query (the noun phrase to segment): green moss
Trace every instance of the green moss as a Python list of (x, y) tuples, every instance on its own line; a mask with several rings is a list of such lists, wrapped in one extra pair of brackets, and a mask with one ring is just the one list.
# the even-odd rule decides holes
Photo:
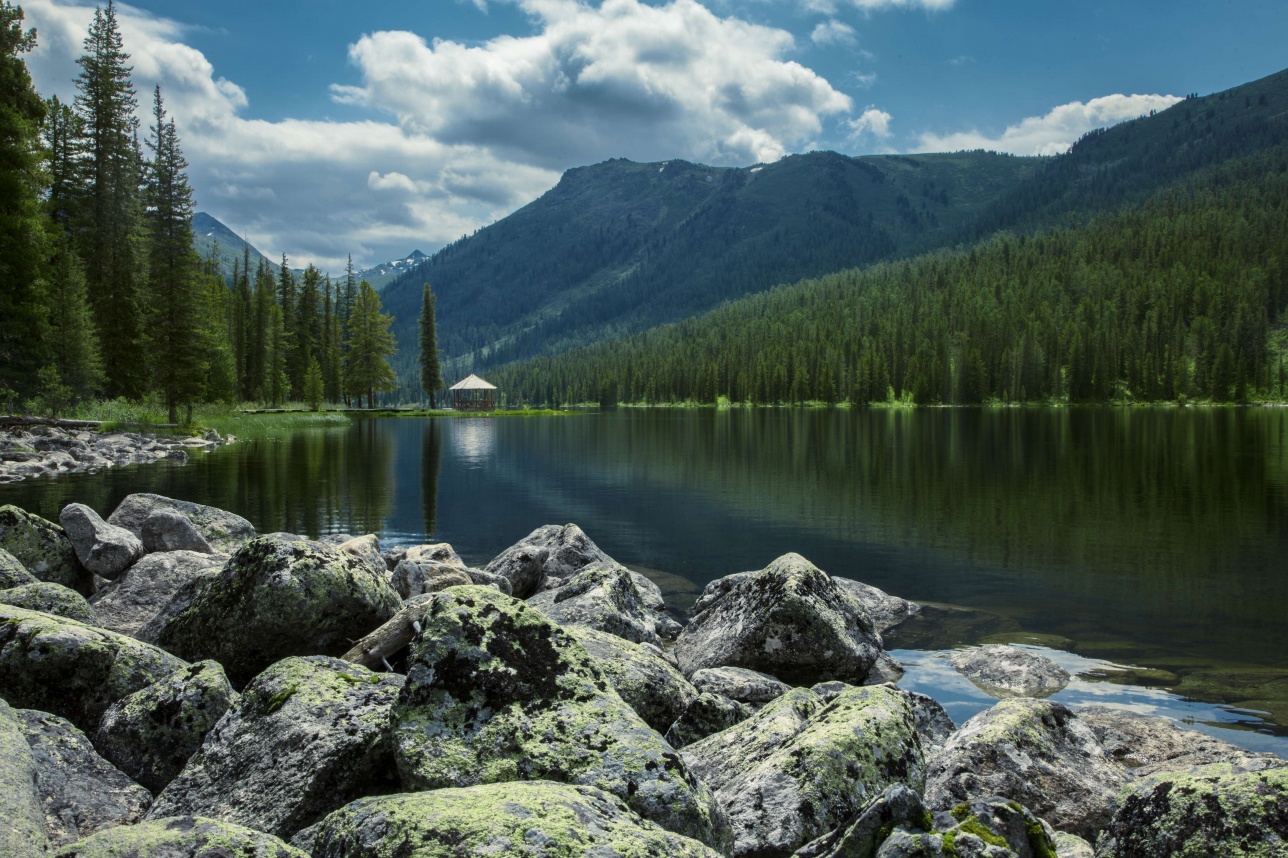
[(956, 829), (961, 832), (971, 834), (990, 845), (1009, 848), (1007, 841), (1002, 837), (994, 833), (974, 816), (970, 816), (960, 821)]
[(933, 815), (927, 810), (923, 809), (918, 817), (914, 822), (919, 829), (926, 831), (932, 831), (934, 827)]
[(1037, 820), (1031, 817), (1026, 820), (1026, 829), (1030, 850), (1036, 858), (1058, 858), (1058, 854), (1054, 844), (1041, 823)]
[(962, 802), (953, 807), (950, 812), (953, 818), (959, 822), (963, 821), (971, 816), (970, 807), (969, 802)]
[(275, 693), (269, 700), (264, 714), (271, 714), (279, 709), (295, 694), (298, 689), (298, 684), (291, 684)]
[(193, 816), (181, 816), (112, 828), (87, 837), (57, 852), (55, 858), (115, 858), (119, 856), (202, 855), (217, 855), (232, 858), (308, 858), (307, 854), (288, 845), (276, 837), (231, 823)]

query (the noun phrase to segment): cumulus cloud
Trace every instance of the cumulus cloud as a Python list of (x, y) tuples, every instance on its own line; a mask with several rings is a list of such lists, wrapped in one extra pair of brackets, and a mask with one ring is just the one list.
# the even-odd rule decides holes
[(834, 45), (838, 44), (853, 45), (857, 42), (854, 28), (836, 19), (829, 19), (828, 21), (817, 24), (813, 30), (811, 36), (811, 40), (817, 44)]
[[(219, 75), (203, 54), (187, 44), (183, 24), (118, 3), (118, 19), (141, 97), (140, 116), (146, 127), (151, 87), (158, 82), (182, 137), (198, 204), (269, 253), (286, 252), (296, 264), (313, 262), (336, 271), (351, 251), (361, 265), (402, 256), (413, 246), (431, 250), (517, 209), (553, 185), (562, 170), (616, 156), (652, 161), (680, 157), (711, 163), (741, 164), (774, 160), (815, 140), (825, 119), (851, 111), (851, 100), (814, 72), (787, 58), (796, 45), (785, 31), (714, 14), (695, 0), (652, 5), (633, 0), (511, 0), (529, 15), (534, 34), (469, 45), (389, 31), (366, 34), (351, 45), (350, 58), (360, 75), (359, 87), (332, 87), (333, 99), (371, 111), (363, 122), (246, 118), (247, 93)], [(40, 91), (70, 98), (85, 34), (94, 13), (87, 0), (23, 0), (29, 23), (40, 30), (40, 44), (29, 63)], [(486, 12), (485, 0), (466, 0)]]
[(1147, 114), (1152, 110), (1162, 110), (1179, 101), (1179, 97), (1168, 95), (1132, 95), (1114, 94), (1093, 99), (1087, 102), (1073, 102), (1058, 106), (1043, 116), (1027, 118), (1006, 128), (1000, 135), (990, 135), (976, 130), (946, 134), (923, 133), (915, 151), (932, 152), (984, 149), (1020, 155), (1051, 155), (1063, 153), (1086, 132)]
[(883, 139), (887, 138), (891, 135), (890, 124), (892, 118), (891, 113), (869, 106), (860, 116), (846, 121), (845, 125), (850, 131), (850, 139), (854, 140), (869, 135)]

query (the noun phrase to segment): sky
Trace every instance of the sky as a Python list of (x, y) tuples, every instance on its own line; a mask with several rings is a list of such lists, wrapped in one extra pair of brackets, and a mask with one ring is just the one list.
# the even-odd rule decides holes
[[(429, 253), (516, 210), (556, 185), (563, 171), (621, 156), (638, 161), (684, 160), (722, 166), (746, 166), (820, 148), (856, 155), (984, 148), (1022, 155), (1059, 154), (1085, 132), (1163, 108), (1190, 92), (1207, 95), (1288, 67), (1288, 4), (1280, 0), (709, 0), (288, 0), (138, 0), (116, 7), (146, 130), (156, 84), (178, 127), (198, 208), (213, 215), (271, 257), (339, 272), (350, 253), (359, 269), (418, 250)], [(38, 33), (38, 48), (26, 58), (38, 91), (70, 100), (94, 4), (76, 0), (17, 0)]]

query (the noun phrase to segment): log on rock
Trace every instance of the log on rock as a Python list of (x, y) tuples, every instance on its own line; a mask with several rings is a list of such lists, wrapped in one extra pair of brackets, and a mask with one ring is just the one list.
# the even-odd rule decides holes
[(390, 669), (390, 660), (401, 650), (409, 646), (420, 632), (420, 625), (430, 605), (432, 594), (425, 594), (409, 601), (391, 618), (378, 628), (355, 643), (353, 647), (342, 656), (343, 660), (375, 670)]

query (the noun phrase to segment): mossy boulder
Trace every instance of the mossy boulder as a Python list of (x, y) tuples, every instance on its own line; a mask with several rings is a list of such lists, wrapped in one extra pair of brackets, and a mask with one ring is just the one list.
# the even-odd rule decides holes
[(78, 559), (70, 541), (61, 526), (12, 505), (0, 506), (0, 547), (18, 561), (38, 580), (61, 584), (82, 593), (89, 593), (91, 578)]
[(619, 695), (654, 731), (664, 732), (688, 707), (699, 693), (656, 649), (633, 643), (616, 635), (583, 626), (567, 626), (567, 630), (596, 662)]
[(949, 811), (935, 814), (934, 821), (942, 836), (942, 845), (945, 856), (966, 855), (1014, 856), (1018, 858), (1058, 858), (1052, 830), (1019, 803), (998, 798), (977, 798), (956, 805)]
[(225, 820), (286, 838), (346, 803), (364, 795), (393, 791), (396, 786), (388, 729), (389, 710), (404, 681), (398, 674), (378, 674), (338, 659), (316, 656), (289, 658), (275, 664), (254, 679), (222, 720), (208, 733), (200, 749), (157, 798), (147, 817), (151, 819), (192, 814)]
[(0, 547), (0, 590), (7, 589), (37, 582), (37, 578), (29, 572), (25, 566), (6, 550)]
[(728, 829), (708, 789), (694, 777), (678, 754), (622, 700), (596, 663), (567, 631), (524, 603), (487, 587), (458, 587), (433, 595), (422, 622), (422, 633), (413, 644), (407, 683), (392, 712), (398, 765), (405, 787), (423, 790), (527, 780), (548, 780), (600, 787), (625, 800), (632, 809), (666, 829), (715, 845), (727, 841)]
[(1263, 858), (1288, 855), (1288, 769), (1280, 769), (1232, 774), (1199, 770), (1184, 774), (1160, 775), (1126, 789), (1118, 798), (1118, 807), (1096, 847), (1096, 858), (1123, 858), (1142, 855), (1166, 855), (1175, 858), (1199, 858), (1203, 856), (1255, 856)]
[(702, 607), (676, 641), (675, 651), (682, 672), (689, 675), (704, 668), (726, 666), (743, 667), (767, 673), (787, 683), (807, 686), (833, 678), (854, 684), (863, 683), (882, 649), (871, 619), (860, 605), (826, 574), (800, 555), (786, 554), (758, 572), (740, 575), (735, 583), (700, 600)]
[(791, 686), (768, 674), (743, 668), (726, 666), (695, 671), (690, 678), (695, 688), (702, 692), (715, 694), (756, 707), (762, 706), (790, 691)]
[(190, 660), (211, 658), (221, 663), (234, 685), (240, 687), (271, 664), (288, 656), (341, 655), (357, 640), (394, 615), (403, 603), (381, 574), (351, 555), (319, 542), (259, 536), (234, 553), (217, 577), (205, 584), (185, 609), (170, 619), (156, 637), (158, 645)]
[(154, 794), (158, 793), (178, 775), (192, 755), (199, 750), (206, 735), (238, 699), (221, 666), (212, 661), (202, 661), (184, 668), (116, 702), (103, 715), (94, 738), (95, 745), (108, 760)]
[(933, 822), (920, 797), (915, 791), (901, 784), (895, 784), (888, 787), (880, 794), (871, 798), (858, 814), (833, 831), (803, 846), (793, 854), (793, 858), (874, 858), (882, 844), (896, 826), (903, 826), (925, 832), (931, 830)]
[(666, 609), (659, 589), (645, 578), (611, 561), (595, 563), (580, 570), (559, 587), (531, 596), (529, 603), (555, 622), (565, 626), (578, 625), (603, 631), (637, 643), (646, 643), (659, 646), (665, 641), (675, 639), (681, 627), (665, 613)]
[(210, 547), (218, 553), (230, 553), (257, 535), (255, 529), (248, 520), (230, 512), (209, 506), (148, 493), (135, 493), (124, 498), (108, 518), (108, 523), (125, 528), (142, 539), (144, 535), (144, 524), (153, 513), (162, 510), (178, 513), (188, 519)]
[(1066, 670), (1041, 654), (1010, 645), (988, 644), (956, 652), (951, 660), (954, 669), (987, 694), (996, 698), (1019, 697), (1045, 698), (1065, 688), (1071, 678)]
[(92, 626), (101, 626), (98, 616), (88, 601), (81, 594), (62, 585), (48, 582), (37, 582), (0, 591), (0, 603), (42, 612), (74, 620)]
[(90, 598), (103, 626), (117, 632), (145, 639), (140, 631), (159, 616), (164, 621), (187, 606), (182, 604), (171, 605), (171, 601), (178, 592), (191, 582), (215, 577), (228, 559), (224, 556), (192, 551), (174, 551), (147, 555), (114, 580), (97, 590)]
[(543, 781), (485, 785), (362, 799), (339, 810), (296, 838), (295, 843), (308, 849), (315, 858), (471, 858), (478, 855), (521, 856), (528, 858), (716, 858), (721, 854), (692, 839), (672, 833), (640, 817), (619, 798), (598, 788)]
[(16, 710), (36, 766), (36, 781), (50, 842), (56, 846), (64, 845), (105, 829), (139, 822), (153, 798), (147, 791), (98, 754), (85, 734), (64, 718), (34, 710)]
[(751, 717), (756, 711), (755, 707), (715, 694), (703, 692), (698, 694), (668, 728), (665, 734), (666, 741), (676, 749), (680, 749), (727, 729)]
[(47, 711), (64, 717), (89, 734), (96, 730), (103, 713), (112, 704), (186, 666), (186, 662), (162, 650), (126, 636), (61, 617), (0, 604), (0, 695), (13, 706)]
[(15, 711), (0, 699), (0, 854), (10, 858), (32, 858), (48, 855), (48, 842), (42, 806), (37, 787), (37, 768), (20, 719)]
[(870, 799), (896, 783), (918, 792), (924, 783), (924, 758), (916, 731), (912, 706), (905, 693), (891, 686), (848, 689), (825, 704), (808, 689), (796, 689), (772, 702), (744, 722), (685, 748), (681, 754), (699, 776), (715, 790), (716, 797), (729, 817), (735, 835), (734, 856), (786, 856), (807, 843), (837, 828), (863, 809)]
[(972, 798), (998, 796), (1025, 806), (1058, 829), (1092, 840), (1108, 821), (1114, 796), (1128, 780), (1126, 769), (1108, 757), (1093, 732), (1064, 705), (1048, 700), (1017, 698), (1002, 701), (968, 720), (948, 739), (942, 751), (931, 760), (925, 794), (927, 806), (934, 811), (947, 810)]
[(492, 560), (484, 570), (490, 573), (500, 575), (510, 581), (513, 595), (518, 598), (528, 598), (548, 583), (555, 586), (562, 584), (582, 569), (594, 564), (614, 562), (576, 524), (542, 526)]
[(56, 853), (55, 858), (309, 858), (308, 854), (292, 847), (276, 837), (235, 824), (206, 818), (188, 816), (156, 820), (107, 830), (65, 847)]

